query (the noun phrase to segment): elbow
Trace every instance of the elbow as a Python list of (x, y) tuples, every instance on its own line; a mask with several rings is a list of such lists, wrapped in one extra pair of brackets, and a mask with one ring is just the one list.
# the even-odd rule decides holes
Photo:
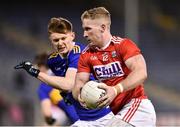
[(73, 91), (72, 90), (74, 86), (74, 84), (70, 84), (67, 90), (69, 91)]
[(147, 75), (147, 71), (144, 69), (140, 69), (136, 71), (138, 72), (137, 75), (138, 73), (137, 78), (139, 81), (137, 82), (142, 83), (146, 80), (148, 76)]

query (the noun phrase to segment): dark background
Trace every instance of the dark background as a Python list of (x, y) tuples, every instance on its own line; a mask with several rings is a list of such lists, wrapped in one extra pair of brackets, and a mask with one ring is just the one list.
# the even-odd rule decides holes
[[(70, 20), (73, 24), (76, 35), (75, 41), (78, 41), (87, 44), (83, 36), (80, 17), (82, 13), (86, 10), (94, 7), (103, 6), (107, 8), (111, 14), (112, 19), (111, 32), (113, 35), (117, 35), (121, 37), (128, 37), (135, 41), (141, 49), (147, 63), (148, 71), (148, 79), (145, 83), (146, 92), (154, 104), (157, 114), (157, 125), (180, 125), (180, 104), (179, 100), (180, 96), (179, 92), (180, 90), (180, 56), (180, 42), (179, 44), (180, 36), (180, 0), (98, 0), (48, 0), (44, 1), (38, 0), (23, 0), (25, 1), (15, 0), (13, 1), (7, 0), (0, 2), (0, 84), (0, 125), (42, 125), (42, 118), (37, 97), (36, 91), (39, 81), (25, 73), (24, 71), (14, 71), (13, 66), (23, 60), (28, 60), (32, 61), (35, 55), (44, 51), (51, 52), (51, 46), (48, 39), (47, 28), (48, 21), (53, 17), (64, 17)], [(127, 24), (126, 17), (132, 18), (134, 17), (138, 18), (136, 26), (137, 30), (130, 33), (125, 32), (128, 26), (134, 23), (133, 19), (130, 24)], [(130, 8), (126, 6), (127, 1), (131, 4), (130, 9), (137, 7), (137, 13), (133, 12), (133, 11), (127, 16), (126, 9)]]

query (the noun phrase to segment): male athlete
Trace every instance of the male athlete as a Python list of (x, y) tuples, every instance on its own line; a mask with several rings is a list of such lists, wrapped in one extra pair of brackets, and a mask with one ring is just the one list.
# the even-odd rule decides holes
[[(26, 70), (29, 74), (50, 85), (55, 88), (68, 92), (62, 94), (67, 104), (69, 105), (73, 104), (79, 117), (79, 120), (75, 122), (72, 126), (73, 127), (80, 126), (84, 127), (89, 126), (96, 126), (103, 127), (107, 124), (108, 120), (112, 118), (112, 116), (114, 116), (109, 107), (103, 107), (105, 108), (91, 110), (83, 108), (79, 103), (79, 102), (73, 99), (72, 96), (71, 92), (74, 86), (75, 78), (77, 70), (78, 61), (80, 54), (82, 51), (84, 47), (82, 44), (73, 41), (75, 36), (73, 31), (72, 25), (69, 21), (63, 18), (52, 18), (49, 23), (48, 28), (49, 37), (53, 46), (55, 50), (55, 52), (50, 55), (48, 59), (48, 65), (49, 67), (56, 76), (50, 76), (45, 73), (41, 72), (37, 69), (29, 62), (24, 62), (20, 64), (15, 67), (16, 69), (20, 69), (22, 68)], [(89, 77), (88, 80), (90, 79)]]
[(143, 83), (147, 77), (146, 63), (143, 57), (139, 48), (129, 39), (111, 35), (110, 30), (111, 21), (110, 14), (104, 7), (98, 7), (86, 11), (81, 15), (82, 26), (84, 30), (84, 37), (88, 40), (89, 45), (86, 49), (81, 55), (79, 60), (77, 77), (76, 75), (75, 87), (73, 90), (73, 94), (74, 98), (79, 99), (80, 102), (84, 101), (78, 98), (80, 94), (80, 90), (85, 83), (89, 80), (90, 73), (93, 73), (96, 78), (101, 82), (105, 84), (98, 86), (106, 91), (106, 95), (99, 99), (99, 107), (103, 107), (109, 105), (113, 111), (116, 115), (109, 123), (110, 127), (113, 123), (118, 121), (115, 119), (120, 119), (135, 126), (155, 126), (156, 121), (156, 117), (154, 108), (151, 102), (147, 97), (144, 92)]

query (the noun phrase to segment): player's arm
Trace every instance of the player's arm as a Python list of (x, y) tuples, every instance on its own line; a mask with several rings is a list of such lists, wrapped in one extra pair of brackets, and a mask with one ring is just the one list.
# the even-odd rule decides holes
[(80, 72), (76, 74), (75, 84), (73, 89), (72, 90), (73, 96), (77, 101), (78, 99), (79, 94), (80, 96), (80, 91), (84, 84), (88, 81), (89, 81), (90, 73), (84, 72)]
[(48, 75), (45, 73), (41, 72), (39, 73), (37, 78), (42, 81), (58, 89), (65, 90), (67, 91), (72, 90), (73, 86), (74, 88), (74, 83), (77, 70), (78, 69), (72, 68), (68, 68), (66, 72), (66, 73), (65, 77), (56, 76), (52, 76)]
[(110, 86), (105, 85), (105, 84), (99, 87), (106, 90), (106, 95), (98, 100), (99, 104), (98, 107), (103, 107), (109, 105), (117, 95), (123, 92), (128, 90), (133, 89), (137, 86), (143, 83), (147, 77), (147, 73), (145, 60), (141, 54), (138, 55), (134, 55), (136, 56), (131, 57), (125, 61), (126, 66), (131, 70), (130, 74), (122, 81), (116, 85), (112, 87)]
[(52, 104), (50, 100), (51, 99), (46, 98), (48, 99), (43, 99), (41, 102), (41, 107), (44, 118), (47, 124), (50, 125), (54, 124), (55, 120), (52, 116), (51, 106)]
[(30, 75), (35, 77), (51, 86), (61, 90), (69, 91), (70, 90), (73, 88), (74, 84), (75, 77), (77, 70), (76, 68), (69, 68), (67, 69), (65, 77), (55, 76), (51, 76), (43, 72), (40, 72), (40, 70), (36, 68), (29, 62), (26, 61), (21, 63), (20, 64), (15, 66), (14, 68), (17, 69), (23, 69), (27, 71)]
[(52, 116), (51, 111), (51, 103), (50, 99), (46, 98), (47, 99), (43, 99), (40, 104), (41, 104), (41, 106), (42, 112), (44, 117), (51, 117)]
[(138, 55), (131, 57), (125, 61), (126, 66), (131, 70), (130, 74), (122, 81), (115, 86), (114, 86), (117, 90), (117, 94), (122, 92), (125, 91), (132, 89), (143, 83), (147, 77), (147, 73), (146, 64), (144, 58), (140, 53), (139, 55)]

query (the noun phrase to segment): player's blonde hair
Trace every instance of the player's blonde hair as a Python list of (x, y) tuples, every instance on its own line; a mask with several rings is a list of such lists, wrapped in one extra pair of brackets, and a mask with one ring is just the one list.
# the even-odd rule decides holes
[(73, 27), (71, 22), (68, 20), (64, 18), (60, 17), (58, 18), (54, 17), (50, 19), (48, 26), (48, 34), (56, 33), (60, 33), (65, 34), (69, 32), (72, 32), (73, 31)]
[(102, 7), (95, 7), (97, 8), (93, 8), (85, 11), (81, 16), (81, 20), (83, 21), (83, 19), (93, 19), (91, 20), (103, 18), (107, 21), (107, 25), (109, 25), (110, 27), (111, 23), (111, 17), (109, 12), (106, 8)]

